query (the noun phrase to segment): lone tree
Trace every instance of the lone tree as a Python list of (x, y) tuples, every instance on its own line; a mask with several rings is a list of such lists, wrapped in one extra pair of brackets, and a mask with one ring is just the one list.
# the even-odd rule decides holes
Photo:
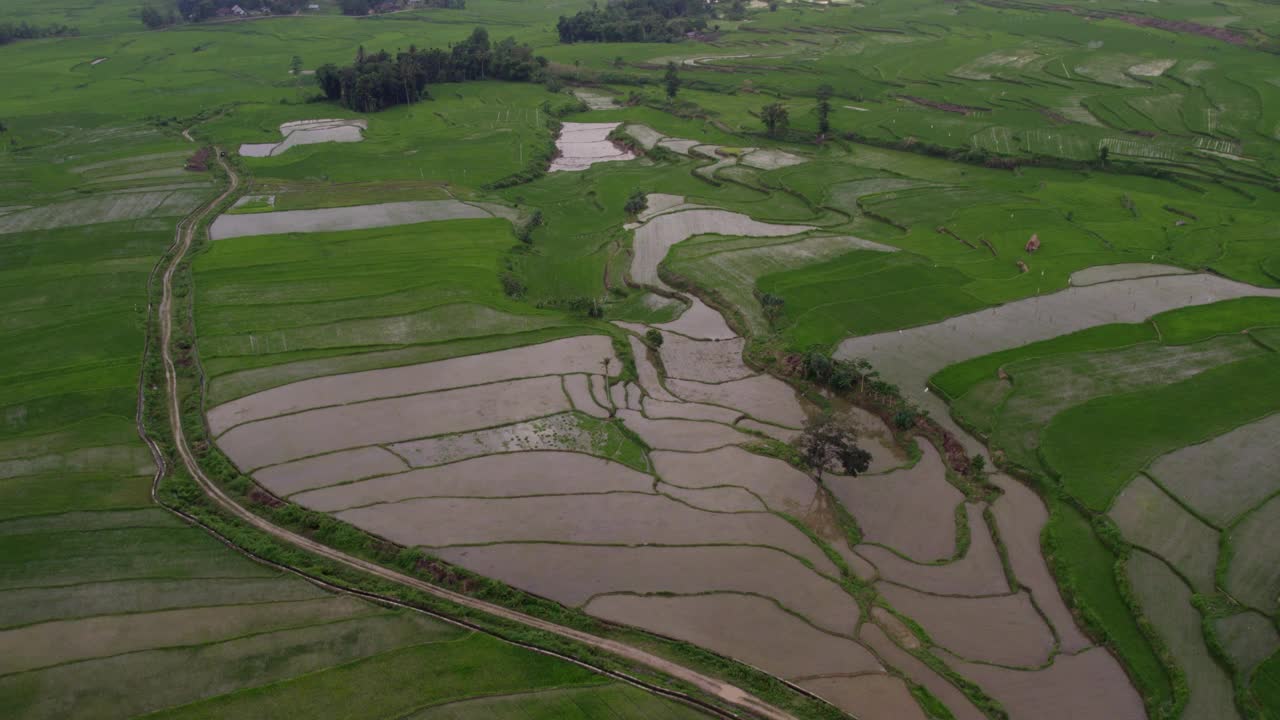
[(646, 210), (648, 206), (647, 195), (645, 191), (641, 189), (636, 189), (628, 198), (624, 206), (624, 211), (629, 215), (634, 216), (638, 215)]
[(666, 93), (668, 100), (674, 100), (678, 93), (681, 83), (677, 66), (674, 62), (668, 62), (664, 78)]
[(664, 337), (660, 331), (654, 328), (649, 328), (645, 334), (645, 342), (651, 347), (655, 349), (659, 348), (663, 345)]
[(830, 130), (830, 121), (829, 117), (832, 109), (830, 101), (835, 92), (830, 84), (823, 84), (817, 88), (817, 104), (815, 109), (818, 119), (819, 134), (825, 136)]
[(762, 107), (760, 115), (762, 120), (770, 137), (777, 137), (785, 133), (789, 125), (789, 113), (786, 107), (780, 103), (773, 103)]
[(797, 441), (797, 446), (816, 480), (821, 481), (823, 472), (833, 466), (839, 467), (847, 475), (855, 476), (866, 471), (870, 465), (871, 455), (856, 444), (857, 438), (853, 430), (827, 417), (807, 425), (803, 433)]

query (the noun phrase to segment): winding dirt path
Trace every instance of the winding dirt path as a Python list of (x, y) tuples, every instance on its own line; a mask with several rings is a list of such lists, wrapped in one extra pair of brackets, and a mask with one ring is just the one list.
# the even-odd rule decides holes
[[(203, 472), (190, 450), (182, 425), (176, 371), (171, 349), (173, 330), (173, 278), (194, 241), (196, 231), (203, 219), (238, 189), (240, 178), (219, 152), (215, 157), (228, 176), (228, 187), (218, 196), (178, 224), (173, 248), (161, 275), (161, 298), (158, 311), (160, 351), (165, 374), (165, 393), (170, 426), (176, 448), (184, 466), (210, 499), (239, 520), (281, 541), (349, 567), (488, 615), (554, 634), (652, 669), (697, 688), (756, 717), (772, 720), (798, 720), (791, 715), (767, 703), (742, 689), (632, 646), (569, 628), (448, 590), (347, 554), (272, 524), (236, 502)], [(165, 473), (165, 463), (157, 445), (142, 430), (142, 384), (139, 389), (139, 429), (156, 459), (158, 470), (152, 490), (153, 500), (160, 504), (156, 492), (159, 480)], [(602, 668), (592, 667), (597, 671), (659, 693), (698, 703), (703, 709), (716, 710), (693, 699)], [(537, 648), (533, 649), (582, 665), (582, 661)], [(294, 568), (285, 568), (304, 576), (308, 575)]]

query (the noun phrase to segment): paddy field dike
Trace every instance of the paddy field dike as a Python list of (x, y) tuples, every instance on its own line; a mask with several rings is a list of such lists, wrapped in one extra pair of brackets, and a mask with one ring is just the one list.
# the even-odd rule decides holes
[[(713, 717), (1001, 720), (1280, 718), (1280, 92), (1276, 9), (1264, 3), (794, 2), (715, 7), (714, 30), (675, 42), (559, 42), (556, 21), (591, 4), (490, 0), (349, 18), (329, 1), (295, 13), (144, 29), (134, 4), (111, 0), (89, 7), (24, 1), (2, 14), (81, 32), (0, 45), (0, 282), (0, 660), (0, 703), (16, 717), (686, 718)], [(546, 56), (537, 82), (437, 82), (422, 101), (361, 113), (317, 96), (312, 71), (366, 52), (456, 45), (480, 25)], [(807, 467), (797, 443), (823, 417), (852, 430), (870, 462), (857, 476)], [(760, 116), (776, 102), (790, 117), (769, 133)], [(669, 67), (681, 78), (674, 98), (662, 84)]]

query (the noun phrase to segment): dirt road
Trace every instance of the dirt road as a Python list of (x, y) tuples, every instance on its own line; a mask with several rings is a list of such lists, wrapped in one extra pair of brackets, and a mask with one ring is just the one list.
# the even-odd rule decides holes
[[(470, 609), (560, 636), (654, 670), (695, 687), (756, 717), (772, 720), (798, 720), (791, 715), (739, 688), (629, 645), (569, 628), (448, 590), (344, 553), (275, 525), (238, 504), (204, 473), (192, 454), (182, 427), (176, 370), (171, 350), (173, 327), (173, 278), (191, 246), (201, 221), (240, 186), (240, 177), (219, 153), (216, 158), (230, 179), (226, 191), (178, 224), (173, 250), (161, 274), (161, 298), (158, 311), (160, 351), (165, 374), (165, 393), (171, 430), (176, 448), (186, 469), (208, 496), (222, 508), (240, 520), (275, 538), (327, 559)], [(163, 459), (154, 443), (147, 440), (163, 473)]]

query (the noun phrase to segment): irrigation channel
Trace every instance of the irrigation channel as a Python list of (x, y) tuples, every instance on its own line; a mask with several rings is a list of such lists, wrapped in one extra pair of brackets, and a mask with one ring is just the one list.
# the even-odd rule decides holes
[[(469, 609), (555, 635), (651, 669), (738, 708), (755, 717), (771, 720), (798, 720), (793, 716), (740, 688), (632, 646), (570, 628), (448, 590), (345, 553), (275, 525), (236, 502), (203, 472), (190, 448), (182, 426), (178, 379), (171, 348), (173, 325), (173, 279), (191, 247), (202, 221), (240, 188), (240, 177), (215, 147), (215, 157), (229, 179), (226, 190), (182, 220), (176, 228), (174, 244), (155, 268), (160, 271), (161, 295), (158, 310), (158, 341), (165, 377), (164, 391), (174, 445), (184, 467), (211, 501), (238, 520), (282, 542), (353, 569)], [(143, 425), (144, 380), (139, 383), (138, 430), (153, 454), (157, 467), (152, 489), (153, 501), (191, 523), (197, 525), (246, 556), (300, 576), (329, 589), (352, 592), (351, 588), (340, 588), (293, 567), (279, 565), (238, 546), (222, 534), (179, 509), (167, 506), (158, 496), (159, 483), (169, 470), (156, 440), (148, 436)], [(602, 668), (562, 654), (510, 640), (471, 623), (434, 613), (427, 614), (491, 635), (498, 639), (563, 659), (648, 690), (686, 702), (725, 717), (735, 717), (692, 696), (656, 686), (626, 674)], [(389, 604), (405, 607), (401, 601), (355, 590), (356, 594)]]

